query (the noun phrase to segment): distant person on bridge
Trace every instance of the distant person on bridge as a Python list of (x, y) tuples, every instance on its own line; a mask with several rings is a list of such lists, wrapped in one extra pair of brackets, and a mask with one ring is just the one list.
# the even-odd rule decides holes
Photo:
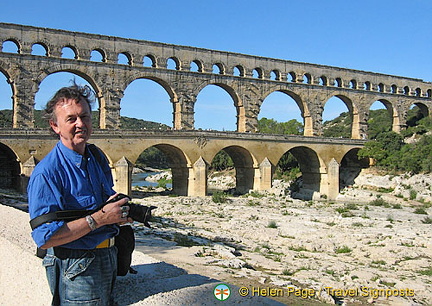
[[(92, 132), (91, 112), (92, 92), (88, 86), (82, 87), (75, 84), (73, 86), (61, 88), (47, 104), (45, 109), (51, 129), (57, 134), (60, 140), (48, 155), (35, 167), (28, 184), (29, 210), (31, 219), (50, 212), (65, 210), (89, 210), (98, 209), (104, 203), (115, 196), (111, 171), (106, 158), (101, 161), (97, 160), (88, 147), (87, 142)], [(43, 260), (43, 264), (46, 268), (47, 276), (53, 298), (52, 305), (72, 305), (92, 302), (92, 305), (112, 305), (112, 293), (117, 273), (117, 250), (112, 241), (119, 231), (119, 224), (133, 221), (128, 216), (128, 206), (122, 206), (128, 202), (126, 198), (104, 206), (92, 214), (73, 221), (54, 221), (40, 225), (32, 231), (32, 237), (40, 249), (47, 249), (47, 253)]]

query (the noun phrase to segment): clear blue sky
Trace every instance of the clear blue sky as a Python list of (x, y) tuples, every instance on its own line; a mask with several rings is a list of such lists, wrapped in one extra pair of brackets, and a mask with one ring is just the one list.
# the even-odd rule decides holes
[[(0, 21), (4, 22), (155, 41), (305, 62), (418, 78), (432, 82), (432, 1), (428, 0), (311, 0), (307, 1), (289, 0), (264, 1), (252, 0), (225, 0), (211, 1), (199, 0), (165, 1), (161, 0), (99, 1), (2, 1), (0, 13)], [(148, 81), (134, 83), (127, 89), (121, 115), (138, 117), (171, 125), (171, 107), (167, 96), (160, 87)], [(196, 106), (196, 127), (234, 130), (235, 114), (231, 100), (223, 90), (215, 86), (209, 86), (200, 93)], [(264, 103), (260, 117), (264, 116), (281, 121), (298, 118), (299, 112), (293, 101), (284, 95), (272, 94)], [(42, 105), (56, 87), (65, 85), (59, 77), (52, 76), (41, 84), (36, 103)], [(136, 99), (152, 99), (149, 103), (160, 103), (157, 112), (134, 107)], [(0, 97), (9, 89), (2, 84), (0, 90)], [(335, 112), (347, 111), (342, 104)], [(0, 82), (5, 83), (4, 79), (0, 74)], [(232, 109), (232, 113), (227, 114), (227, 108)]]

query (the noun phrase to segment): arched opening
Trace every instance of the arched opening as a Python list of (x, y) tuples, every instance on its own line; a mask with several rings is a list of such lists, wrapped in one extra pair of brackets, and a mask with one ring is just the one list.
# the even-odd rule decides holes
[(170, 97), (165, 89), (158, 82), (148, 79), (136, 79), (128, 85), (121, 100), (121, 124), (122, 128), (131, 129), (140, 129), (165, 130), (170, 129), (173, 125), (173, 106), (170, 100)]
[(272, 70), (270, 74), (270, 80), (273, 80), (278, 81), (282, 78), (281, 77), (280, 71), (276, 70)]
[(297, 77), (295, 72), (289, 72), (287, 76), (287, 81), (290, 82), (295, 82), (297, 81)]
[(295, 147), (284, 154), (278, 162), (276, 168), (276, 173), (279, 171), (285, 175), (285, 179), (289, 181), (290, 185), (289, 189), (293, 198), (297, 198), (307, 200), (313, 199), (315, 194), (320, 192), (321, 173), (320, 172), (320, 162), (316, 153), (309, 148), (301, 146), (299, 147)]
[(260, 68), (255, 68), (253, 71), (253, 78), (257, 78), (260, 79), (264, 78), (263, 70)]
[(343, 87), (343, 83), (341, 78), (337, 77), (339, 78), (336, 78), (333, 85), (336, 87)]
[[(70, 72), (57, 72), (47, 76), (41, 83), (38, 91), (35, 96), (35, 107), (34, 116), (35, 124), (34, 122), (36, 128), (49, 128), (48, 122), (43, 118), (43, 110), (47, 102), (52, 98), (56, 91), (63, 87), (67, 87), (73, 85), (74, 80), (78, 85), (92, 87), (85, 79), (77, 75)], [(97, 111), (98, 105), (92, 105), (92, 119), (93, 127), (96, 128), (99, 126), (99, 112)]]
[(144, 55), (143, 62), (143, 66), (146, 67), (156, 67), (156, 60), (154, 56), (150, 55), (146, 55), (145, 57)]
[(0, 188), (8, 188), (19, 189), (20, 179), (20, 166), (16, 156), (10, 148), (5, 145), (0, 143)]
[(236, 76), (244, 77), (245, 75), (245, 70), (242, 66), (238, 65), (234, 67), (233, 71), (233, 75)]
[(430, 126), (432, 122), (432, 118), (429, 117), (429, 109), (425, 104), (421, 103), (414, 103), (410, 108), (407, 113), (407, 118), (406, 122), (407, 128), (407, 135), (414, 134), (414, 133), (418, 134), (422, 134), (428, 131), (427, 126)]
[(10, 84), (8, 84), (6, 76), (0, 71), (0, 114), (2, 123), (1, 128), (12, 128), (13, 124), (13, 110), (12, 89)]
[[(213, 159), (209, 169), (208, 183), (209, 191), (210, 192), (218, 190), (228, 192), (235, 194), (244, 194), (253, 189), (254, 177), (255, 171), (253, 165), (254, 163), (251, 154), (245, 149), (239, 146), (229, 146), (217, 153)], [(233, 180), (233, 175), (236, 179)]]
[(355, 179), (360, 173), (364, 169), (369, 167), (369, 158), (363, 158), (359, 159), (358, 154), (359, 149), (352, 149), (344, 156), (341, 162), (339, 172), (339, 190), (340, 190), (346, 187), (351, 186), (355, 183)]
[(217, 74), (225, 74), (225, 70), (223, 64), (219, 63), (215, 63), (212, 68), (213, 68), (212, 73)]
[(394, 84), (392, 85), (391, 86), (391, 93), (396, 94), (398, 93), (398, 89), (396, 85)]
[(319, 85), (323, 86), (327, 86), (328, 84), (328, 80), (326, 76), (321, 76), (319, 79)]
[(7, 40), (2, 43), (2, 52), (9, 53), (16, 53), (14, 54), (20, 53), (20, 49), (18, 43), (14, 42), (16, 41), (8, 40)]
[(378, 91), (381, 92), (385, 92), (385, 85), (383, 83), (379, 83), (378, 86)]
[(392, 105), (388, 101), (384, 100), (378, 100), (371, 105), (369, 113), (369, 117), (367, 121), (368, 127), (368, 139), (375, 139), (378, 134), (392, 130), (393, 122), (393, 112)]
[(352, 115), (352, 104), (350, 100), (344, 97), (340, 96), (333, 96), (326, 102), (324, 106), (324, 110), (322, 115), (323, 127), (323, 136), (328, 137), (351, 138), (352, 134), (352, 124), (353, 120)]
[(106, 62), (106, 57), (104, 51), (100, 49), (96, 49), (91, 52), (90, 61), (97, 62)]
[(125, 53), (119, 53), (118, 56), (117, 62), (118, 64), (127, 65), (132, 65), (132, 59), (130, 55), (131, 54)]
[(201, 90), (197, 97), (197, 100), (195, 104), (195, 111), (194, 122), (195, 129), (226, 131), (237, 131), (237, 120), (236, 118), (238, 115), (235, 104), (231, 95), (228, 87), (222, 87), (223, 85), (210, 84)]
[(306, 84), (312, 84), (312, 78), (310, 74), (309, 73), (305, 73), (303, 77), (303, 83)]
[(195, 60), (191, 62), (190, 71), (195, 72), (203, 72), (203, 65), (200, 61), (196, 60)]
[[(258, 116), (258, 133), (277, 134), (303, 135), (304, 131), (304, 123), (302, 105), (298, 97), (285, 92), (277, 91), (267, 96), (262, 103)], [(297, 100), (293, 98), (295, 96)]]
[(172, 70), (180, 70), (180, 63), (177, 58), (173, 57), (169, 58), (168, 57), (166, 68)]
[(357, 81), (354, 79), (352, 79), (349, 84), (349, 88), (353, 89), (357, 89)]
[(189, 171), (187, 167), (188, 162), (183, 152), (176, 147), (166, 144), (159, 144), (148, 148), (141, 153), (135, 164), (135, 169), (132, 178), (132, 185), (134, 192), (143, 192), (171, 193), (184, 196), (188, 194)]
[(78, 55), (76, 51), (72, 48), (68, 46), (67, 46), (63, 48), (62, 47), (62, 52), (61, 57), (63, 58), (74, 59), (78, 59)]
[(371, 83), (368, 81), (367, 80), (364, 84), (363, 89), (365, 90), (369, 90), (367, 91), (371, 90)]
[(38, 43), (36, 43), (32, 45), (32, 49), (31, 53), (32, 55), (43, 56), (48, 56), (48, 52), (47, 47), (42, 44)]

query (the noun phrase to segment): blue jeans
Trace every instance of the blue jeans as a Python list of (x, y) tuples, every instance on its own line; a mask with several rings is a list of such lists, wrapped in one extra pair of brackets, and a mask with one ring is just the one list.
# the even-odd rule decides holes
[(75, 250), (56, 247), (48, 249), (47, 254), (43, 260), (43, 264), (46, 269), (47, 277), (51, 292), (53, 296), (52, 305), (95, 305), (106, 306), (112, 304), (112, 293), (117, 274), (117, 248), (113, 247), (100, 249), (88, 250)]

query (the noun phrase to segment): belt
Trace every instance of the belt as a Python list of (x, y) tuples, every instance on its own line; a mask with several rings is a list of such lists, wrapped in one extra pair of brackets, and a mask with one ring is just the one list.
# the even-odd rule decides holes
[(108, 248), (114, 246), (115, 239), (114, 238), (114, 237), (110, 238), (109, 238), (100, 243), (97, 247), (96, 245), (96, 249), (103, 248)]

